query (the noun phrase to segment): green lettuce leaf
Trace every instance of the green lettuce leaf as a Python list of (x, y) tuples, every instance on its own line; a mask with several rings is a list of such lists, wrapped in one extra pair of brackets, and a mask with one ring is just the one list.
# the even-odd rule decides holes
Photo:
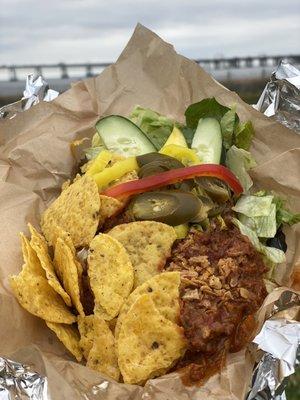
[(225, 163), (228, 168), (234, 173), (240, 182), (245, 192), (249, 190), (253, 184), (253, 182), (247, 171), (257, 165), (251, 153), (245, 150), (237, 148), (236, 146), (233, 146), (227, 151)]
[(242, 234), (248, 237), (250, 241), (258, 252), (259, 252), (263, 255), (266, 262), (269, 265), (285, 262), (286, 259), (285, 254), (282, 250), (271, 247), (266, 246), (260, 242), (258, 236), (254, 231), (237, 219), (233, 217), (233, 222), (239, 229)]
[(239, 214), (238, 219), (245, 225), (254, 231), (258, 237), (263, 238), (273, 238), (276, 234), (277, 229), (276, 218), (276, 206), (273, 202), (274, 197), (271, 195), (260, 196), (250, 195), (245, 195), (240, 198), (232, 209)]
[(293, 213), (285, 208), (285, 203), (286, 203), (283, 199), (278, 196), (274, 196), (274, 203), (276, 206), (276, 216), (277, 224), (278, 228), (281, 224), (285, 223), (291, 226), (292, 225), (300, 222), (300, 213)]
[(272, 203), (273, 199), (273, 196), (269, 195), (261, 197), (256, 196), (252, 195), (245, 195), (241, 196), (232, 209), (237, 212), (245, 215), (249, 217), (255, 217), (268, 216), (271, 210)]
[(224, 106), (217, 102), (216, 98), (208, 98), (199, 102), (192, 104), (187, 108), (185, 112), (186, 122), (187, 127), (192, 129), (196, 129), (199, 121), (202, 118), (210, 117), (215, 118), (220, 122), (220, 121), (225, 114), (227, 112), (231, 109), (225, 106)]
[(99, 134), (97, 133), (96, 132), (92, 138), (92, 140), (91, 147), (87, 148), (84, 150), (86, 158), (89, 160), (96, 158), (99, 153), (106, 148)]
[(276, 220), (276, 206), (273, 204), (271, 204), (269, 216), (265, 216), (249, 217), (243, 214), (239, 214), (239, 219), (243, 224), (247, 226), (251, 229), (256, 233), (258, 237), (263, 238), (273, 238), (276, 234), (277, 229)]
[(166, 141), (170, 135), (175, 123), (178, 127), (181, 125), (176, 123), (172, 120), (150, 109), (146, 109), (139, 106), (136, 106), (129, 117), (145, 134), (157, 150), (161, 149)]
[(254, 134), (254, 129), (252, 124), (251, 121), (249, 121), (242, 123), (238, 123), (236, 126), (234, 134), (234, 144), (239, 148), (241, 148), (245, 150), (249, 150)]
[(271, 192), (269, 192), (265, 190), (262, 190), (255, 193), (255, 196), (263, 196), (272, 195), (273, 197), (273, 204), (275, 204), (276, 208), (276, 218), (277, 228), (284, 223), (290, 225), (290, 226), (296, 224), (300, 222), (300, 213), (294, 213), (290, 211), (286, 208), (286, 200), (283, 199), (277, 195)]
[(223, 145), (227, 150), (233, 145), (234, 139), (234, 135), (235, 127), (238, 122), (239, 119), (236, 113), (235, 107), (229, 109), (223, 116), (220, 121), (220, 124), (222, 133)]

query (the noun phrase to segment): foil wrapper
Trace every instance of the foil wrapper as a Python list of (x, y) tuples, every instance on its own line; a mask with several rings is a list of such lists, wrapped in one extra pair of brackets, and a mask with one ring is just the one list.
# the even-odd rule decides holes
[(47, 378), (34, 371), (31, 371), (30, 367), (0, 356), (0, 400), (23, 400), (27, 399), (34, 400), (49, 400), (50, 398), (47, 393)]
[(33, 74), (29, 74), (26, 80), (26, 84), (22, 99), (16, 102), (3, 106), (0, 110), (0, 119), (12, 119), (19, 113), (29, 109), (34, 105), (39, 103), (41, 101), (51, 101), (55, 99), (59, 94), (57, 91), (50, 89), (48, 83), (39, 75), (36, 79)]
[(257, 103), (254, 107), (259, 111), (269, 117), (273, 116), (279, 122), (291, 129), (300, 133), (300, 71), (293, 65), (286, 61), (281, 61), (276, 69), (273, 73), (270, 80), (264, 89)]
[(270, 314), (270, 319), (265, 322), (259, 334), (255, 337), (253, 341), (259, 348), (265, 352), (261, 359), (255, 368), (253, 374), (252, 387), (248, 395), (247, 400), (286, 400), (284, 391), (287, 381), (287, 377), (294, 373), (296, 368), (300, 366), (300, 325), (299, 321), (289, 320), (283, 318), (273, 319), (272, 316), (290, 309), (294, 307), (300, 307), (300, 296), (291, 291), (285, 291), (275, 303)]

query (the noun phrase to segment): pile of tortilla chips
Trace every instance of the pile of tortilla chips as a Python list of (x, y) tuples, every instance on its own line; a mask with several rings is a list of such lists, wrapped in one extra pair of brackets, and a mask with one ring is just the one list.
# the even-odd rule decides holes
[[(43, 214), (41, 224), (42, 234), (29, 224), (31, 239), (21, 234), (21, 239), (24, 264), (19, 275), (10, 277), (10, 284), (21, 306), (31, 313), (43, 319), (78, 362), (84, 362), (87, 366), (116, 380), (134, 384), (143, 384), (147, 379), (161, 375), (169, 370), (184, 353), (187, 347), (182, 328), (177, 324), (179, 313), (179, 292), (180, 276), (179, 272), (161, 272), (176, 237), (174, 229), (167, 225), (153, 221), (134, 222), (118, 225), (108, 232), (99, 233), (104, 221), (120, 211), (124, 205), (117, 200), (99, 194), (97, 185), (92, 177), (84, 175), (76, 178), (71, 185), (65, 185), (60, 195)], [(86, 311), (84, 305), (83, 274), (87, 274), (91, 291), (94, 298), (94, 306), (91, 314)], [(77, 254), (82, 249), (86, 249), (87, 257), (85, 264), (81, 262)]]

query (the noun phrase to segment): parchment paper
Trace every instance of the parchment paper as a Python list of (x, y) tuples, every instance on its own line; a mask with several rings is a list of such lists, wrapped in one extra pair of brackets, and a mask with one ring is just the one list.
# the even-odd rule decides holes
[[(172, 374), (148, 382), (144, 388), (118, 384), (79, 364), (74, 362), (41, 320), (32, 316), (19, 307), (8, 286), (8, 276), (19, 271), (22, 264), (18, 231), (28, 233), (26, 225), (28, 221), (37, 226), (43, 209), (59, 192), (62, 183), (74, 173), (75, 164), (70, 151), (70, 142), (76, 138), (91, 136), (94, 132), (93, 126), (100, 116), (116, 113), (127, 115), (136, 104), (153, 109), (182, 121), (186, 106), (207, 97), (215, 96), (218, 101), (228, 106), (235, 104), (241, 120), (251, 119), (255, 128), (256, 136), (251, 150), (259, 164), (252, 173), (256, 186), (274, 190), (288, 199), (290, 207), (295, 211), (300, 211), (300, 136), (245, 104), (235, 93), (231, 92), (218, 83), (195, 63), (176, 53), (172, 46), (144, 27), (138, 25), (125, 49), (115, 64), (105, 69), (99, 76), (79, 82), (52, 102), (40, 104), (8, 121), (0, 121), (0, 347), (0, 354), (33, 365), (37, 371), (47, 375), (49, 382), (48, 389), (52, 399), (175, 399), (243, 399), (248, 388), (254, 360), (250, 356), (248, 350), (229, 355), (226, 368), (220, 374), (213, 377), (201, 388), (184, 388), (177, 374)], [(300, 224), (290, 229), (286, 229), (288, 245), (287, 264), (278, 266), (277, 277), (278, 283), (288, 286), (300, 284)], [(265, 316), (266, 310), (263, 306), (260, 315)], [(272, 293), (271, 300), (277, 297), (278, 293)]]

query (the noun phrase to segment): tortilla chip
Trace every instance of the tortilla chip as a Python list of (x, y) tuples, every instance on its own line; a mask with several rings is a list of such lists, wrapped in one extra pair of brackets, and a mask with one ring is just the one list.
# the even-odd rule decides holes
[(111, 186), (114, 186), (119, 184), (128, 182), (133, 180), (137, 180), (138, 179), (138, 175), (136, 171), (134, 170), (127, 173), (117, 180), (115, 181), (114, 182)]
[(26, 264), (26, 270), (31, 272), (35, 275), (39, 275), (40, 276), (45, 277), (45, 273), (42, 267), (36, 254), (36, 253), (31, 246), (29, 241), (25, 235), (21, 232), (20, 235), (22, 251), (24, 263)]
[(50, 245), (55, 245), (55, 238), (53, 234), (56, 225), (60, 226), (63, 230), (69, 233), (73, 242), (75, 247), (88, 245), (94, 236), (98, 227), (99, 219), (100, 199), (96, 182), (90, 177), (82, 176), (68, 187), (62, 191), (60, 195), (43, 214), (41, 224), (42, 230), (47, 240)]
[(136, 300), (144, 294), (148, 294), (151, 298), (156, 308), (165, 318), (174, 323), (178, 323), (179, 313), (179, 296), (180, 272), (176, 271), (164, 272), (151, 278), (135, 289), (129, 296), (121, 308), (114, 331), (116, 340), (118, 338), (122, 322), (127, 313)]
[(81, 264), (76, 258), (76, 250), (72, 241), (70, 234), (62, 229), (61, 227), (57, 225), (53, 225), (53, 231), (52, 231), (54, 243), (54, 248), (58, 238), (61, 238), (69, 248), (74, 256), (75, 258), (74, 258), (79, 276), (80, 278), (83, 272), (83, 269)]
[(61, 187), (61, 191), (62, 191), (66, 189), (70, 186), (71, 182), (69, 178), (67, 181), (66, 179), (65, 183), (64, 181)]
[(94, 315), (94, 338), (92, 347), (89, 352), (86, 365), (92, 369), (104, 374), (117, 381), (119, 380), (120, 372), (119, 368), (116, 354), (115, 349), (115, 342), (114, 337), (107, 324), (101, 317)]
[(86, 359), (88, 359), (88, 356), (91, 349), (93, 345), (93, 341), (95, 336), (94, 327), (94, 315), (90, 315), (86, 316), (78, 316), (78, 327), (80, 335), (80, 340), (79, 344), (85, 358)]
[(105, 234), (99, 234), (94, 238), (90, 244), (90, 250), (88, 258), (88, 273), (90, 280), (90, 285), (95, 298), (94, 313), (100, 316), (106, 320), (111, 320), (117, 316), (125, 300), (129, 295), (132, 289), (134, 276), (133, 269), (129, 256), (123, 246), (117, 240), (110, 236)]
[(55, 333), (58, 338), (64, 345), (68, 350), (76, 359), (79, 363), (82, 359), (82, 352), (79, 345), (79, 334), (77, 328), (73, 326), (69, 325), (54, 323), (46, 321), (47, 326)]
[(124, 204), (120, 201), (117, 199), (107, 196), (103, 195), (99, 195), (101, 203), (99, 220), (99, 224), (100, 226), (104, 223), (106, 219), (111, 217), (118, 213), (119, 212), (124, 208)]
[(74, 255), (76, 254), (76, 250), (72, 241), (70, 234), (64, 230), (58, 225), (53, 225), (51, 234), (53, 239), (53, 246), (55, 247), (56, 242), (58, 238), (61, 238), (68, 246)]
[(60, 295), (68, 306), (71, 307), (72, 303), (69, 295), (65, 291), (61, 285), (56, 275), (55, 271), (54, 266), (48, 252), (48, 248), (47, 243), (44, 237), (37, 232), (33, 226), (29, 223), (29, 229), (31, 233), (31, 237), (30, 244), (34, 251), (35, 251), (43, 269), (44, 269), (49, 285)]
[(25, 249), (24, 254), (24, 259), (25, 263), (19, 275), (10, 277), (9, 279), (10, 285), (20, 305), (25, 309), (32, 314), (50, 322), (71, 324), (77, 320), (67, 307), (62, 299), (49, 284), (45, 276), (45, 273), (35, 252), (31, 247), (29, 242), (23, 234), (21, 234), (22, 246)]
[(132, 384), (143, 384), (146, 380), (166, 373), (184, 353), (186, 349), (186, 342), (182, 328), (162, 316), (156, 308), (149, 294), (145, 294), (138, 298), (124, 317), (117, 342), (118, 364), (125, 383)]
[(66, 243), (59, 237), (56, 242), (54, 253), (54, 264), (56, 272), (60, 279), (63, 284), (64, 288), (69, 295), (71, 299), (73, 304), (77, 310), (80, 315), (84, 315), (83, 307), (80, 300), (80, 290), (78, 270), (77, 269), (75, 256), (74, 255)]
[(139, 222), (133, 222), (116, 226), (107, 233), (123, 244), (129, 255), (135, 272), (134, 283), (135, 288), (140, 285), (153, 276), (159, 273), (163, 268), (167, 259), (170, 255), (172, 245), (176, 238), (176, 234), (174, 228), (168, 225), (159, 222), (149, 221), (143, 221)]

